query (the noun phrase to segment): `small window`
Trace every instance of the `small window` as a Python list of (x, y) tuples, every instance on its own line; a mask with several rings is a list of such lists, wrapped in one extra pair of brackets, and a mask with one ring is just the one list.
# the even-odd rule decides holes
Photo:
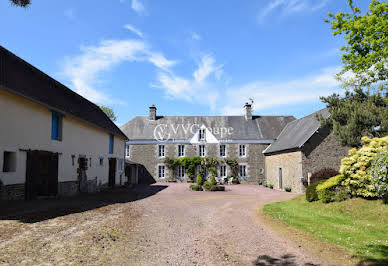
[(220, 165), (220, 177), (226, 177), (227, 175), (226, 170), (226, 166), (227, 165), (224, 164)]
[(205, 145), (199, 145), (199, 156), (201, 157), (205, 157)]
[(224, 144), (220, 145), (220, 157), (226, 157), (226, 146), (227, 145)]
[(247, 174), (246, 176), (246, 165), (239, 165), (239, 174), (241, 178), (246, 178)]
[(93, 166), (92, 165), (92, 158), (89, 158), (89, 167)]
[(114, 150), (114, 136), (113, 134), (109, 134), (109, 154), (113, 154)]
[(103, 157), (101, 157), (100, 156), (99, 161), (100, 166), (103, 166)]
[(16, 152), (9, 152), (5, 151), (4, 153), (3, 164), (3, 172), (15, 172), (16, 170)]
[(158, 157), (165, 157), (165, 146), (163, 145), (159, 145), (158, 148)]
[(165, 178), (165, 166), (163, 165), (159, 165), (158, 168), (158, 175), (159, 179), (161, 179)]
[(242, 144), (240, 144), (239, 147), (239, 156), (242, 157), (246, 157), (246, 145)]
[(126, 145), (125, 151), (125, 155), (126, 157), (130, 157), (130, 145)]
[(177, 177), (181, 179), (185, 177), (184, 176), (185, 171), (183, 166), (181, 164), (179, 167), (178, 165), (177, 172)]
[(205, 129), (200, 129), (199, 132), (199, 141), (204, 141), (205, 139)]
[(260, 168), (260, 174), (264, 174), (264, 170), (265, 172), (264, 168)]
[(185, 146), (183, 145), (178, 145), (178, 157), (184, 157), (185, 155)]
[(51, 139), (61, 141), (62, 139), (62, 125), (63, 115), (57, 112), (53, 111), (52, 112), (52, 122)]
[(72, 166), (76, 165), (75, 164), (75, 155), (71, 155), (72, 161)]

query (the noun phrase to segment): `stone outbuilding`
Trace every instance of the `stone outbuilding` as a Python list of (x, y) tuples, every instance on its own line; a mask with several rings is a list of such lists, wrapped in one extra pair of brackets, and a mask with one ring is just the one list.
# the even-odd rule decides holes
[(59, 195), (71, 195), (81, 192), (93, 192), (105, 187), (124, 184), (126, 178), (124, 174), (124, 153), (126, 136), (105, 114), (99, 107), (68, 88), (7, 50), (0, 46), (0, 199), (33, 199), (43, 197), (55, 197)]
[(329, 115), (328, 109), (323, 109), (307, 116), (288, 123), (274, 142), (263, 151), (265, 158), (266, 184), (273, 184), (275, 189), (283, 189), (290, 186), (293, 192), (301, 193), (305, 192), (305, 185), (309, 183), (310, 176), (315, 172), (323, 168), (327, 167), (339, 170), (341, 159), (348, 155), (349, 147), (342, 147), (329, 128), (321, 128), (317, 117), (321, 115), (326, 119)]

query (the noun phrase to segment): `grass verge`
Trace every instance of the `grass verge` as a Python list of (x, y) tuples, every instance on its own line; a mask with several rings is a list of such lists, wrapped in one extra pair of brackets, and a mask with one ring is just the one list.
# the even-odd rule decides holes
[(288, 201), (272, 203), (264, 206), (264, 213), (275, 219), (308, 233), (321, 240), (335, 244), (348, 250), (355, 256), (360, 259), (360, 264), (388, 265), (388, 205), (384, 205), (381, 201), (372, 201), (361, 199), (352, 199), (342, 202), (338, 202), (327, 204), (316, 202), (309, 203), (301, 196)]

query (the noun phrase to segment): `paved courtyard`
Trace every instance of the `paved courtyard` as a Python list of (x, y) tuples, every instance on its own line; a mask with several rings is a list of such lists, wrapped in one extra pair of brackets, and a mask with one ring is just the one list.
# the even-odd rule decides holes
[(168, 183), (149, 186), (140, 186), (135, 189), (122, 188), (107, 192), (91, 195), (84, 195), (68, 199), (13, 203), (0, 206), (0, 264), (55, 264), (59, 265), (72, 264), (157, 265), (298, 265), (325, 264), (325, 262), (270, 229), (257, 214), (258, 207), (263, 203), (289, 199), (296, 194), (271, 190), (263, 187), (251, 185), (240, 185), (228, 186), (226, 192), (193, 192), (188, 189), (188, 184)]

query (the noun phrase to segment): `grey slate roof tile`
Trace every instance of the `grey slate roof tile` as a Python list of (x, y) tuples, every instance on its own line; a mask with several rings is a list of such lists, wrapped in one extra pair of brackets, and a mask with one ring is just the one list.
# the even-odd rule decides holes
[(326, 119), (329, 115), (329, 111), (325, 108), (302, 118), (293, 121), (287, 124), (280, 134), (275, 142), (270, 145), (267, 149), (263, 151), (264, 154), (268, 154), (281, 151), (294, 149), (299, 148), (320, 128), (320, 122), (317, 120), (316, 115), (321, 115)]

